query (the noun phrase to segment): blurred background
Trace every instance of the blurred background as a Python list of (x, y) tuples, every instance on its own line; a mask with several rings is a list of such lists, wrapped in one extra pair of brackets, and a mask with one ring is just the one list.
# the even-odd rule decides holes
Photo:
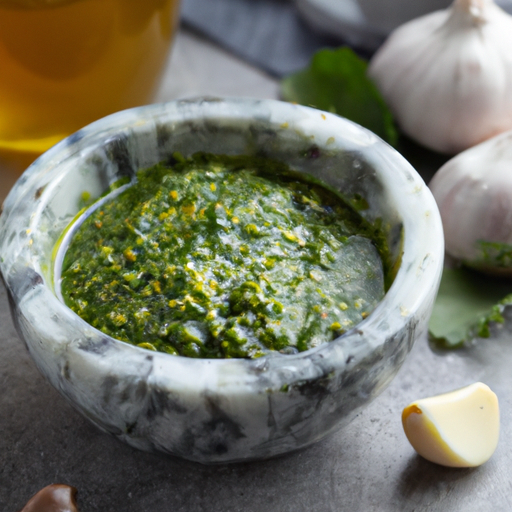
[[(315, 52), (321, 49), (350, 45), (362, 58), (370, 58), (393, 29), (406, 21), (449, 5), (449, 0), (66, 0), (0, 0), (0, 201), (4, 198), (17, 177), (40, 154), (58, 141), (94, 120), (116, 111), (144, 104), (200, 95), (239, 96), (279, 98), (279, 80), (306, 67)], [(512, 14), (512, 0), (497, 0), (498, 4)]]
[[(0, 157), (0, 168), (18, 174), (41, 153), (66, 136), (94, 120), (116, 111), (147, 103), (203, 94), (278, 97), (278, 80), (306, 67), (316, 50), (349, 45), (363, 57), (369, 58), (393, 29), (406, 21), (449, 5), (451, 0), (180, 0), (0, 0)], [(246, 68), (248, 75), (231, 70), (229, 60)], [(512, 0), (496, 0), (503, 7), (512, 13)], [(3, 178), (2, 190), (12, 183), (12, 179)], [(257, 80), (249, 68), (260, 74)]]
[[(242, 58), (268, 72), (273, 76), (280, 77), (305, 67), (314, 52), (323, 47), (332, 47), (348, 44), (364, 56), (370, 56), (394, 28), (411, 19), (448, 6), (453, 0), (182, 0), (182, 21), (185, 26), (198, 31)], [(498, 5), (512, 14), (512, 0), (496, 0)]]

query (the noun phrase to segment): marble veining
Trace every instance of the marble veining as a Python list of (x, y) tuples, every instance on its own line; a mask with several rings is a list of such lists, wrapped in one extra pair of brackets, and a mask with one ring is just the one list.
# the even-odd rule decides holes
[[(313, 109), (270, 100), (223, 99), (203, 98), (148, 106), (121, 112), (89, 125), (52, 148), (29, 167), (6, 199), (0, 219), (0, 269), (9, 294), (16, 328), (41, 372), (70, 403), (101, 429), (139, 449), (160, 451), (203, 463), (219, 463), (265, 458), (300, 449), (339, 429), (389, 384), (420, 334), (425, 330), (439, 282), (443, 261), (443, 239), (440, 219), (432, 195), (411, 166), (395, 151), (370, 132), (342, 118)], [(187, 155), (198, 151), (266, 156), (286, 161), (292, 168), (316, 176), (350, 196), (357, 193), (366, 197), (370, 206), (363, 213), (370, 221), (380, 217), (389, 229), (389, 244), (394, 258), (402, 260), (395, 281), (378, 307), (359, 326), (332, 342), (297, 355), (270, 355), (257, 360), (198, 360), (152, 352), (117, 341), (89, 326), (56, 298), (52, 278), (52, 252), (57, 239), (78, 210), (82, 191), (97, 197), (121, 177), (168, 158), (175, 150)]]

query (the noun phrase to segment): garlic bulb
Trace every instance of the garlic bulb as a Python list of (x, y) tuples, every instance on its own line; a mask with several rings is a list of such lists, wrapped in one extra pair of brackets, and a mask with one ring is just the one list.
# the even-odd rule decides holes
[(493, 0), (455, 0), (450, 8), (432, 13), (408, 22), (394, 31), (370, 62), (369, 75), (375, 82), (403, 131), (418, 142), (437, 151), (450, 154), (457, 153), (504, 131), (512, 128), (512, 17), (495, 4)]
[(440, 210), (445, 236), (445, 245), (447, 253), (469, 265), (490, 272), (512, 275), (512, 131), (508, 131), (488, 140), (461, 153), (450, 160), (436, 173), (429, 185)]

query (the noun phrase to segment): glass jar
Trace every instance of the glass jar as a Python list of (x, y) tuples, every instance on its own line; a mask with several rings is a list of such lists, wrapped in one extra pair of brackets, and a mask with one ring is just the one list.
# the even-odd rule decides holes
[(30, 160), (66, 136), (94, 120), (116, 111), (150, 102), (166, 64), (173, 34), (179, 17), (179, 0), (0, 0), (0, 158)]

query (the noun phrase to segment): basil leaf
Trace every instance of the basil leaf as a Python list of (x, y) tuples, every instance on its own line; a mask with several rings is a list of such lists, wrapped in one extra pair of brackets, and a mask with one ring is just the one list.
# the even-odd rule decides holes
[(281, 83), (281, 95), (284, 100), (298, 103), (334, 113), (347, 118), (367, 128), (394, 146), (397, 142), (398, 136), (391, 113), (373, 82), (367, 76), (367, 62), (360, 58), (350, 49), (345, 47), (334, 50), (324, 49), (316, 53), (313, 57), (309, 67), (285, 78)]
[(429, 326), (429, 340), (435, 347), (444, 349), (459, 348), (476, 337), (485, 338), (490, 337), (490, 329), (493, 324), (505, 322), (502, 314), (505, 306), (512, 304), (512, 283), (504, 279), (495, 278), (463, 268), (454, 269), (446, 268), (443, 273), (440, 289), (434, 307)]

